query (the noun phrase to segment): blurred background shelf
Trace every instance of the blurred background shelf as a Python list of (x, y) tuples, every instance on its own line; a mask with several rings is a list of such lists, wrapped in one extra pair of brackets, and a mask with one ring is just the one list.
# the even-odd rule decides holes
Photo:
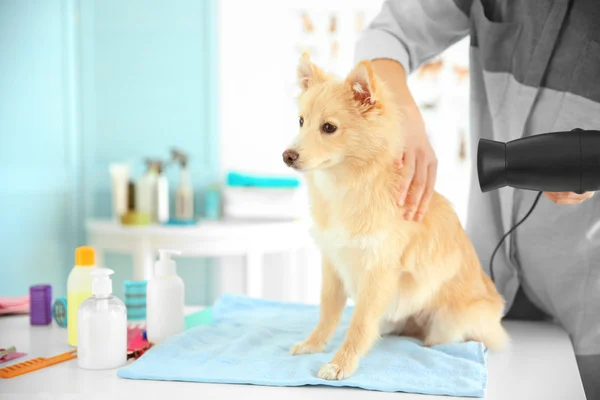
[[(285, 286), (288, 299), (295, 301), (304, 301), (308, 299), (298, 282), (302, 282), (305, 271), (298, 271), (298, 261), (301, 252), (314, 251), (314, 247), (309, 232), (309, 222), (304, 220), (280, 221), (200, 221), (196, 226), (173, 226), (151, 225), (140, 227), (129, 227), (112, 220), (95, 219), (87, 221), (86, 228), (89, 244), (97, 250), (97, 265), (105, 266), (104, 258), (106, 253), (130, 254), (133, 258), (133, 276), (135, 280), (147, 280), (152, 276), (154, 264), (159, 249), (169, 249), (174, 248), (182, 252), (182, 257), (191, 258), (216, 258), (218, 263), (216, 281), (211, 283), (222, 292), (239, 292), (254, 297), (264, 297), (264, 256), (276, 254), (284, 257), (286, 272), (283, 281), (273, 283)], [(241, 288), (230, 288), (232, 275), (243, 276), (243, 284)], [(231, 264), (230, 257), (242, 257), (244, 261), (242, 265), (243, 273), (239, 274), (239, 267)], [(195, 287), (190, 281), (189, 289)], [(317, 262), (314, 267), (320, 267)]]

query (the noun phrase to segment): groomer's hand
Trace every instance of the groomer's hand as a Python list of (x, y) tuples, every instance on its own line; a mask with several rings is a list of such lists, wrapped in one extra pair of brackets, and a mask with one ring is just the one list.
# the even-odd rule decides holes
[(397, 133), (405, 135), (405, 148), (403, 154), (399, 154), (395, 163), (397, 168), (402, 168), (402, 174), (404, 178), (402, 185), (398, 189), (397, 205), (405, 208), (404, 218), (408, 221), (421, 221), (427, 210), (433, 194), (437, 171), (437, 159), (426, 135), (424, 123), (421, 113), (411, 94), (406, 81), (406, 74), (402, 65), (395, 60), (385, 59), (377, 59), (372, 62), (376, 75), (386, 83), (393, 93), (396, 104), (402, 115), (402, 132)]
[(573, 192), (544, 192), (545, 195), (553, 202), (557, 204), (567, 204), (571, 205), (574, 204), (578, 204), (594, 196), (594, 192), (588, 192), (581, 194), (577, 194)]
[(438, 163), (433, 149), (427, 137), (420, 112), (417, 108), (409, 114), (405, 114), (405, 118), (406, 145), (404, 153), (400, 155), (396, 162), (396, 166), (402, 169), (404, 179), (399, 190), (398, 205), (405, 208), (404, 218), (409, 221), (422, 221), (434, 192)]

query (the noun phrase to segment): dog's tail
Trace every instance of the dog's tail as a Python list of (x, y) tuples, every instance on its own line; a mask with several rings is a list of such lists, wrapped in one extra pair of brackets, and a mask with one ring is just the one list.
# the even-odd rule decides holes
[(481, 340), (488, 349), (492, 351), (500, 351), (504, 350), (509, 346), (510, 342), (510, 338), (508, 334), (502, 325), (500, 321), (488, 327), (481, 337)]
[(470, 336), (473, 340), (481, 342), (491, 351), (500, 351), (506, 349), (510, 343), (510, 338), (501, 321), (502, 317), (503, 301), (499, 298), (488, 298), (476, 301), (466, 312), (464, 316), (469, 318), (471, 322)]

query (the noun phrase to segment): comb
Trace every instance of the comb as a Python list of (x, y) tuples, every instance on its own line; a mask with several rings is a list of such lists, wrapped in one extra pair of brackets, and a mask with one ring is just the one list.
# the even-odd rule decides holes
[(0, 378), (8, 379), (41, 369), (50, 366), (66, 361), (77, 358), (77, 350), (73, 350), (50, 358), (41, 357), (33, 359), (0, 369)]

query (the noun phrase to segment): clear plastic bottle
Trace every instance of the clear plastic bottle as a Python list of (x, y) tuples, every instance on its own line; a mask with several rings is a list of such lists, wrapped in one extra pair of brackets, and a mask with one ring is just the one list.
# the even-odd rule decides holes
[(127, 360), (127, 312), (124, 303), (112, 294), (112, 282), (110, 276), (114, 271), (106, 268), (99, 268), (90, 272), (94, 277), (92, 285), (93, 297), (89, 298), (82, 303), (78, 312), (79, 323), (78, 328), (78, 364), (81, 369), (110, 369), (117, 368), (125, 364)]

